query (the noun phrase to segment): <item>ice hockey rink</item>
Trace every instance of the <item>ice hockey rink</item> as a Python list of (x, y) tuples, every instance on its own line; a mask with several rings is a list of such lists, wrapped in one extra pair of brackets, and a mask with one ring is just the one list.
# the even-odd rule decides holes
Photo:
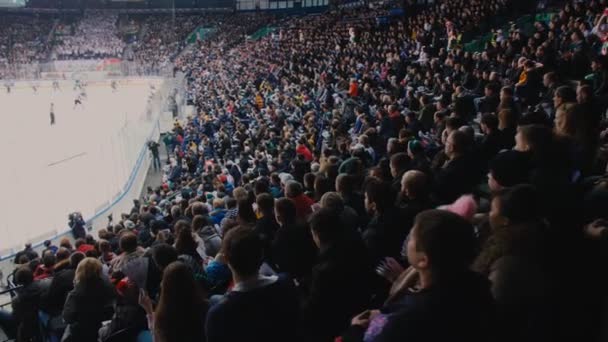
[[(119, 82), (116, 92), (112, 88), (109, 80), (86, 85), (86, 96), (81, 105), (75, 107), (74, 102), (81, 90), (74, 90), (74, 81), (61, 81), (59, 90), (54, 90), (50, 81), (37, 82), (38, 89), (35, 94), (31, 82), (15, 82), (9, 94), (4, 87), (0, 88), (0, 154), (2, 158), (0, 177), (3, 185), (0, 197), (0, 249), (17, 248), (27, 241), (37, 242), (66, 230), (68, 213), (79, 210), (85, 218), (90, 217), (105, 203), (116, 196), (124, 186), (156, 124), (151, 115), (148, 104), (160, 80), (143, 78)], [(50, 104), (54, 103), (55, 125), (50, 124)]]

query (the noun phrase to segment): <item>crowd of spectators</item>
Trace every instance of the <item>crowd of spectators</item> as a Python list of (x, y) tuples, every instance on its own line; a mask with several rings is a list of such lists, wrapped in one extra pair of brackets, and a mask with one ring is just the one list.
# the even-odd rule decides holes
[(134, 43), (134, 59), (138, 64), (148, 66), (154, 68), (160, 68), (169, 66), (173, 59), (183, 48), (186, 44), (186, 39), (200, 24), (212, 26), (211, 16), (195, 14), (196, 15), (178, 15), (174, 18), (169, 15), (165, 15), (147, 16), (141, 20), (140, 26), (145, 27), (145, 33), (142, 40)]
[(71, 35), (62, 36), (60, 42), (54, 46), (53, 59), (61, 60), (82, 59), (118, 58), (122, 56), (125, 43), (118, 33), (117, 27), (118, 15), (99, 11), (89, 10), (84, 13), (82, 18), (74, 24), (75, 27)]
[(168, 153), (162, 183), (134, 203), (133, 209), (93, 236), (47, 246), (40, 259), (30, 247), (16, 256), (15, 282), (23, 287), (16, 292), (12, 314), (0, 311), (0, 326), (25, 341), (37, 334), (38, 310), (50, 316), (44, 332), (62, 335), (64, 341), (132, 341), (136, 335), (148, 333), (154, 341), (375, 341), (599, 341), (607, 336), (600, 328), (608, 317), (605, 268), (608, 231), (608, 201), (606, 109), (608, 105), (608, 63), (603, 51), (606, 0), (562, 4), (548, 22), (536, 22), (529, 33), (514, 25), (506, 33), (498, 30), (482, 52), (464, 52), (462, 37), (497, 18), (533, 11), (535, 3), (512, 0), (454, 0), (413, 8), (402, 17), (390, 17), (389, 6), (375, 9), (377, 17), (370, 18), (365, 7), (288, 19), (272, 34), (258, 41), (245, 41), (239, 21), (251, 20), (250, 30), (268, 23), (252, 14), (221, 26), (211, 39), (199, 42), (176, 60), (175, 67), (187, 74), (191, 101), (198, 111), (162, 139)]
[(39, 16), (21, 15), (2, 15), (2, 30), (0, 30), (0, 79), (9, 72), (9, 65), (16, 64), (26, 64), (43, 61), (48, 57), (49, 51), (49, 46), (47, 39), (53, 23), (52, 18)]

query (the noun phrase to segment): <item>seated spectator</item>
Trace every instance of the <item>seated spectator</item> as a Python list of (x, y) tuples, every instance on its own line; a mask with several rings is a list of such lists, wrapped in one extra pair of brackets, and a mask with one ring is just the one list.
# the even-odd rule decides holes
[(243, 199), (238, 202), (238, 211), (236, 221), (239, 226), (253, 228), (255, 227), (257, 219), (251, 202), (247, 199)]
[(499, 322), (501, 340), (507, 341), (518, 340), (547, 340), (552, 322), (551, 306), (549, 300), (551, 296), (551, 283), (546, 262), (550, 259), (547, 233), (546, 228), (540, 217), (539, 200), (533, 187), (529, 185), (518, 185), (497, 193), (492, 202), (492, 208), (489, 216), (492, 231), (475, 262), (474, 269), (486, 275), (492, 283), (492, 292), (498, 304)]
[(135, 284), (127, 278), (123, 278), (116, 286), (117, 297), (114, 307), (114, 314), (110, 323), (102, 327), (99, 331), (99, 339), (101, 342), (112, 341), (134, 341), (139, 333), (147, 329), (147, 324), (146, 313), (138, 303), (139, 293), (139, 289)]
[(497, 153), (505, 147), (503, 136), (499, 130), (499, 120), (495, 115), (491, 114), (483, 114), (481, 118), (480, 127), (481, 131), (484, 135), (483, 139), (481, 143), (480, 150), (481, 157), (485, 160), (489, 160), (493, 158)]
[(27, 266), (20, 266), (15, 273), (15, 284), (22, 287), (16, 291), (16, 295), (12, 300), (12, 313), (4, 310), (0, 310), (0, 324), (9, 338), (16, 338), (17, 341), (28, 341), (40, 338), (38, 322), (38, 311), (40, 307), (41, 297), (43, 290), (39, 283), (34, 281), (34, 277), (32, 271)]
[(213, 225), (210, 225), (204, 217), (200, 215), (198, 215), (193, 218), (192, 225), (193, 230), (198, 236), (202, 240), (204, 248), (204, 252), (206, 256), (215, 257), (219, 250), (221, 246), (221, 238), (219, 234)]
[(358, 214), (350, 207), (345, 205), (343, 200), (341, 196), (336, 192), (326, 192), (321, 198), (320, 203), (319, 201), (320, 208), (327, 208), (338, 214), (345, 229), (355, 232), (355, 231), (359, 231), (361, 224)]
[(398, 153), (391, 156), (390, 161), (390, 172), (392, 177), (391, 190), (394, 196), (399, 193), (401, 186), (401, 179), (403, 175), (407, 170), (411, 168), (411, 160), (409, 156), (405, 153)]
[(274, 207), (275, 199), (268, 193), (262, 193), (256, 196), (256, 203), (257, 207), (256, 214), (258, 218), (254, 230), (257, 232), (265, 246), (265, 255), (270, 257), (270, 245), (271, 245), (279, 226), (275, 218)]
[(61, 271), (57, 271), (52, 279), (46, 301), (45, 310), (50, 316), (55, 316), (60, 315), (63, 309), (63, 306), (69, 293), (74, 289), (74, 282), (75, 272), (78, 265), (85, 257), (84, 253), (76, 252), (70, 255), (68, 266)]
[(296, 293), (291, 282), (277, 276), (265, 277), (258, 273), (263, 261), (263, 245), (259, 237), (254, 231), (244, 228), (235, 228), (224, 237), (222, 249), (233, 276), (234, 286), (232, 291), (228, 292), (221, 301), (209, 310), (205, 327), (208, 342), (223, 341), (283, 341), (293, 335), (296, 330), (298, 317), (298, 305)]
[(528, 180), (531, 166), (528, 155), (522, 152), (515, 150), (511, 150), (509, 151), (504, 151), (496, 155), (489, 163), (488, 182), (488, 187), (492, 193), (500, 191), (506, 188), (509, 188), (519, 184), (526, 183)]
[(448, 159), (444, 164), (435, 177), (435, 194), (439, 203), (444, 204), (453, 202), (461, 195), (471, 192), (480, 177), (475, 160), (471, 152), (471, 142), (465, 133), (460, 131), (454, 131), (447, 137), (445, 148), (445, 153)]
[(372, 258), (372, 262), (376, 263), (385, 257), (390, 256), (395, 257), (399, 255), (400, 251), (400, 247), (407, 234), (407, 230), (402, 226), (398, 216), (398, 212), (394, 205), (394, 197), (391, 192), (392, 188), (387, 184), (375, 179), (370, 179), (367, 183), (364, 191), (365, 199), (365, 207), (371, 219), (362, 234), (363, 240)]
[(42, 260), (42, 264), (38, 265), (38, 266), (34, 272), (34, 280), (40, 280), (48, 278), (53, 276), (54, 270), (54, 266), (56, 262), (56, 258), (54, 254), (51, 250), (47, 250), (43, 253)]
[(398, 202), (399, 220), (399, 224), (404, 231), (405, 236), (407, 236), (414, 222), (415, 217), (421, 212), (428, 209), (432, 209), (433, 205), (429, 196), (430, 188), (428, 177), (423, 173), (417, 170), (410, 170), (403, 174), (401, 181), (401, 189)]
[(470, 271), (469, 267), (475, 255), (476, 243), (473, 227), (465, 220), (453, 213), (439, 210), (429, 210), (419, 214), (408, 240), (404, 245), (403, 253), (412, 267), (404, 273), (393, 285), (391, 295), (383, 307), (379, 310), (366, 311), (353, 318), (351, 327), (342, 337), (342, 341), (440, 341), (453, 338), (469, 341), (486, 341), (492, 334), (495, 321), (493, 300), (490, 291), (488, 281), (478, 274)]
[(175, 247), (179, 255), (187, 255), (194, 259), (198, 261), (202, 261), (202, 257), (198, 250), (199, 246), (194, 237), (190, 226), (187, 222), (183, 221), (179, 221), (176, 225), (176, 232)]
[(137, 236), (131, 232), (127, 232), (122, 234), (120, 238), (120, 250), (123, 252), (116, 257), (115, 257), (110, 264), (110, 274), (117, 272), (121, 272), (123, 267), (124, 267), (131, 261), (142, 256), (144, 252), (142, 248), (137, 246)]
[(420, 141), (416, 140), (410, 140), (407, 144), (407, 153), (411, 160), (410, 165), (411, 165), (410, 169), (420, 171), (430, 176), (431, 174), (430, 161), (426, 155), (425, 150)]
[(64, 333), (62, 340), (67, 342), (74, 341), (96, 341), (98, 336), (98, 332), (102, 322), (111, 318), (112, 314), (112, 306), (115, 293), (109, 282), (102, 275), (102, 265), (97, 259), (91, 258), (85, 258), (78, 265), (75, 272), (74, 283), (74, 288), (68, 295), (64, 306), (62, 315), (67, 327)]

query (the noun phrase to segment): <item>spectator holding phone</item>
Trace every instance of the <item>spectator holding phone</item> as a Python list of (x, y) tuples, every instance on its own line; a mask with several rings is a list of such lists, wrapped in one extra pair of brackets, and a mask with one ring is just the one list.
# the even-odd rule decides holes
[(163, 271), (160, 299), (155, 310), (153, 306), (152, 301), (144, 289), (140, 290), (139, 302), (146, 312), (148, 319), (148, 326), (154, 337), (154, 342), (198, 342), (205, 341), (204, 323), (207, 315), (208, 304), (199, 285), (196, 281), (190, 268), (179, 260), (168, 265)]

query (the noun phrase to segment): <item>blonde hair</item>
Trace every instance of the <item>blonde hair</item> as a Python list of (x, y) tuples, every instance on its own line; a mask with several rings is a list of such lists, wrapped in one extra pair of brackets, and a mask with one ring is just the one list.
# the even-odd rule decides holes
[(237, 201), (237, 202), (241, 200), (245, 200), (248, 198), (248, 194), (246, 189), (242, 187), (238, 187), (233, 190), (233, 196)]
[(92, 280), (101, 278), (102, 268), (102, 264), (97, 258), (87, 257), (80, 262), (76, 268), (74, 282), (75, 284), (83, 282), (85, 283)]

